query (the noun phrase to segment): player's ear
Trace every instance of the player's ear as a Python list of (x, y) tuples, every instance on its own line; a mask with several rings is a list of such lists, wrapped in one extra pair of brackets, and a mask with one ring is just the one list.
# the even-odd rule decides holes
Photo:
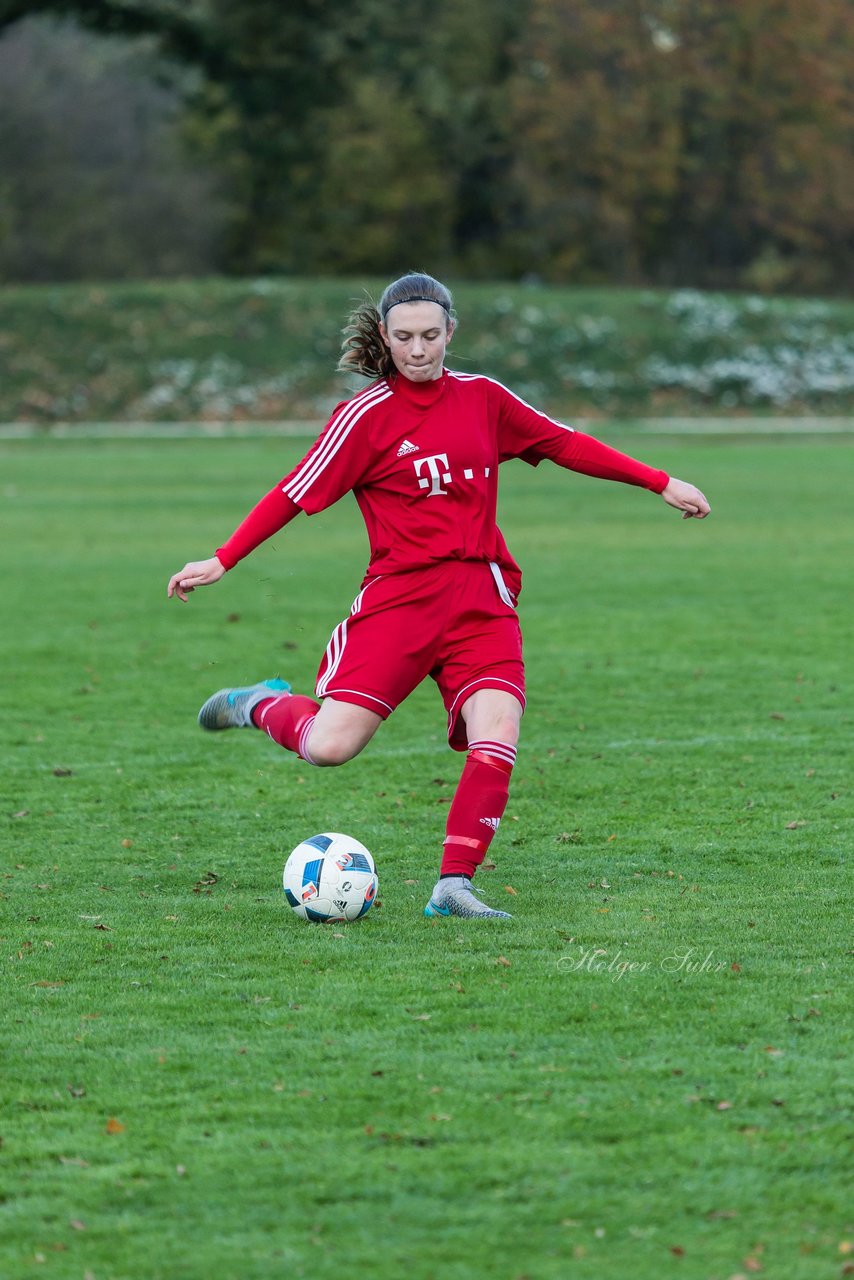
[(446, 337), (446, 342), (450, 342), (456, 329), (456, 320), (449, 317), (447, 324)]
[(386, 327), (382, 321), (378, 321), (378, 328), (383, 344), (390, 348), (390, 344)]

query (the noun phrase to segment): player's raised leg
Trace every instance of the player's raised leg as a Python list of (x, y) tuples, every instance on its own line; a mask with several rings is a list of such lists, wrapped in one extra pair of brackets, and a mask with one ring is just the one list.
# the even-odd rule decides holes
[(383, 717), (369, 709), (328, 696), (304, 731), (302, 750), (303, 758), (319, 766), (334, 766), (344, 764), (362, 751), (372, 738), (383, 721)]
[(279, 744), (310, 763), (321, 766), (332, 766), (345, 763), (359, 753), (373, 736), (383, 719), (377, 714), (365, 708), (328, 697), (321, 705), (312, 698), (292, 693), (288, 683), (279, 679), (269, 679), (250, 686), (220, 690), (208, 699), (199, 712), (199, 722), (203, 728), (214, 731), (232, 728), (255, 727), (265, 732)]
[(425, 910), (427, 916), (457, 916), (465, 918), (511, 918), (509, 913), (491, 908), (476, 896), (471, 881), (483, 859), (497, 830), (507, 804), (510, 777), (515, 761), (522, 707), (513, 695), (498, 689), (480, 689), (468, 700), (462, 710), (468, 738), (467, 757), (449, 813), (439, 878)]
[(198, 721), (202, 728), (211, 731), (219, 731), (231, 728), (254, 728), (252, 713), (261, 702), (290, 693), (290, 685), (282, 679), (271, 678), (250, 686), (221, 689), (206, 700), (198, 713)]

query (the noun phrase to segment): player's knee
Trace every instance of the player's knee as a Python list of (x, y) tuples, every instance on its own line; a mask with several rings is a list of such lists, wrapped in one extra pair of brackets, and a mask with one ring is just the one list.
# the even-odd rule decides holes
[(307, 745), (307, 752), (312, 763), (321, 767), (333, 767), (345, 764), (356, 755), (361, 748), (361, 744), (355, 744), (340, 736), (326, 736), (316, 741), (313, 733), (309, 738)]
[(515, 747), (519, 738), (519, 722), (518, 717), (509, 715), (501, 718), (496, 727), (494, 735), (495, 740)]
[(485, 739), (506, 744), (512, 747), (516, 746), (519, 736), (519, 719), (511, 714), (505, 715), (499, 714), (490, 718), (487, 724), (477, 726), (477, 732), (473, 734), (469, 728), (469, 740)]
[(307, 757), (321, 767), (332, 767), (344, 764), (357, 755), (369, 742), (381, 720), (376, 713), (330, 699), (323, 704), (312, 725), (305, 747)]
[(502, 691), (488, 689), (476, 691), (461, 709), (469, 741), (490, 740), (504, 743), (513, 747), (518, 743), (522, 706), (516, 698)]

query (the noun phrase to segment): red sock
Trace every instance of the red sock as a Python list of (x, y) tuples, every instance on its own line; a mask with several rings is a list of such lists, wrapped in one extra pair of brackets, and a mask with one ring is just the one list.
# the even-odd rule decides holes
[(516, 755), (515, 748), (507, 744), (488, 741), (471, 742), (466, 760), (448, 816), (440, 876), (463, 875), (471, 878), (482, 861), (497, 829), (507, 803), (510, 777)]
[(307, 739), (320, 705), (308, 696), (286, 694), (261, 701), (253, 709), (251, 715), (254, 724), (265, 732), (281, 746), (295, 753), (308, 762), (313, 763), (306, 749)]

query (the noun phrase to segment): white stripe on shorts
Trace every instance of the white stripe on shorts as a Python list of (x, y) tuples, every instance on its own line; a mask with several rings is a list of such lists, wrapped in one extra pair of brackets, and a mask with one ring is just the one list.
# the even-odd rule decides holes
[(384, 708), (390, 713), (394, 712), (394, 708), (383, 700), (361, 690), (355, 690), (341, 687), (343, 688), (334, 688), (328, 696), (334, 697), (339, 694), (350, 693), (369, 700)]
[[(326, 649), (327, 663), (327, 668), (323, 675), (317, 682), (315, 690), (317, 696), (322, 697), (326, 696), (329, 684), (336, 673), (344, 653), (347, 638), (348, 624), (348, 619), (344, 619), (334, 630)], [(350, 616), (354, 616), (360, 612), (365, 595), (369, 587), (380, 581), (383, 575), (379, 575), (369, 581), (357, 596), (351, 607)], [(371, 699), (376, 701), (380, 699)]]
[(499, 565), (494, 562), (489, 562), (489, 566), (501, 599), (507, 605), (515, 609), (515, 603), (507, 587)]

